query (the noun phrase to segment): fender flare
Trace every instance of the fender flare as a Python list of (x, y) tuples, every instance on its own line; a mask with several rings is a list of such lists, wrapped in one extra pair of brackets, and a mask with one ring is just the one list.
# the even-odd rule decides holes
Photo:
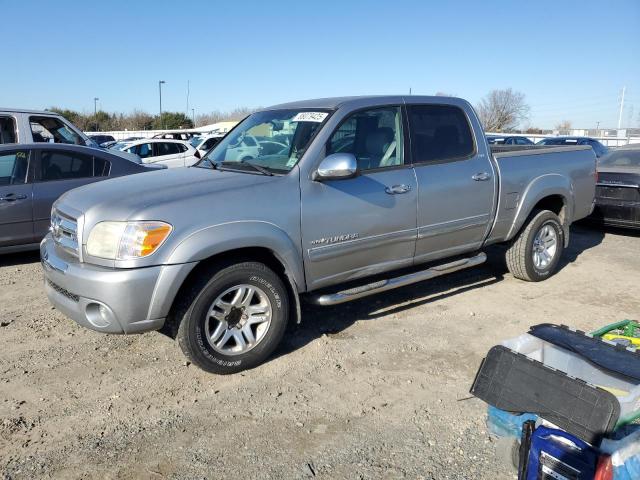
[(568, 246), (569, 238), (569, 228), (573, 217), (574, 189), (573, 185), (568, 177), (558, 174), (544, 174), (532, 180), (522, 194), (513, 223), (505, 240), (511, 240), (520, 230), (538, 202), (547, 197), (554, 196), (560, 196), (564, 204), (564, 213), (563, 228), (564, 226), (565, 247)]

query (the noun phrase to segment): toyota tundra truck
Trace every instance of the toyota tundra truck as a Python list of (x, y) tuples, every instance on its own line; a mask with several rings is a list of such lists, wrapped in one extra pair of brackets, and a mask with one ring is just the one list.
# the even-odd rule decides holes
[[(376, 96), (319, 99), (278, 105), (255, 112), (240, 123), (195, 166), (113, 179), (72, 190), (61, 197), (52, 208), (51, 231), (40, 245), (46, 292), (54, 307), (81, 325), (99, 332), (133, 334), (159, 329), (173, 336), (191, 362), (209, 372), (232, 373), (258, 365), (272, 353), (288, 330), (287, 324), (301, 321), (301, 300), (332, 306), (484, 263), (484, 247), (505, 242), (506, 263), (513, 276), (526, 281), (541, 281), (553, 275), (568, 244), (571, 223), (589, 215), (593, 209), (597, 158), (589, 146), (561, 147), (489, 147), (480, 123), (470, 103), (458, 98), (409, 96)], [(281, 143), (280, 151), (241, 150), (245, 137)]]

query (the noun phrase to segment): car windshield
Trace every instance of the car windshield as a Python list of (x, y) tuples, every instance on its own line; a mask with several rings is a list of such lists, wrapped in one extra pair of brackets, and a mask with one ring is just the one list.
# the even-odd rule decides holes
[(202, 142), (203, 138), (204, 137), (198, 136), (193, 136), (189, 141), (190, 144), (195, 148)]
[(609, 167), (631, 167), (640, 168), (640, 149), (620, 149), (609, 153), (603, 157), (598, 162), (600, 166)]
[(291, 170), (303, 154), (313, 137), (329, 116), (330, 112), (325, 110), (304, 111), (295, 109), (283, 109), (257, 112), (249, 116), (227, 135), (199, 162), (198, 166), (206, 167), (224, 162), (224, 167), (236, 168), (249, 171), (256, 171), (248, 165), (243, 167), (243, 163), (256, 165), (277, 173), (285, 173)]
[(110, 149), (117, 150), (123, 150), (131, 144), (128, 142), (117, 142), (109, 147)]

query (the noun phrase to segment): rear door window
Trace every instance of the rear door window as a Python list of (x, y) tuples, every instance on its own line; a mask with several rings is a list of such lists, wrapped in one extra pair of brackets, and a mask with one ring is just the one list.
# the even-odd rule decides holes
[(86, 178), (93, 176), (93, 156), (81, 154), (75, 152), (49, 151), (44, 150), (41, 154), (39, 177), (41, 182), (71, 179)]
[(10, 144), (17, 143), (16, 124), (14, 117), (4, 116), (0, 116), (0, 144)]
[(409, 117), (412, 158), (414, 163), (433, 163), (465, 159), (475, 154), (475, 146), (472, 131), (465, 113), (458, 107), (447, 105), (414, 105), (408, 107)]
[(181, 153), (181, 151), (179, 148), (179, 144), (175, 143), (163, 142), (159, 142), (155, 144), (156, 148), (156, 152), (155, 156), (175, 155)]
[(24, 184), (27, 180), (29, 154), (29, 150), (21, 150), (17, 151), (0, 153), (0, 186)]

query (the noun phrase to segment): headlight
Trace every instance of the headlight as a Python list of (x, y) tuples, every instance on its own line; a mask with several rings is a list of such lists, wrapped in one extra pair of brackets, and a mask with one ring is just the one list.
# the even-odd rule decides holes
[(87, 253), (92, 256), (115, 260), (127, 260), (145, 257), (154, 253), (163, 243), (172, 231), (172, 226), (166, 223), (157, 221), (125, 222), (113, 222), (109, 221), (96, 224), (91, 231), (87, 243)]

